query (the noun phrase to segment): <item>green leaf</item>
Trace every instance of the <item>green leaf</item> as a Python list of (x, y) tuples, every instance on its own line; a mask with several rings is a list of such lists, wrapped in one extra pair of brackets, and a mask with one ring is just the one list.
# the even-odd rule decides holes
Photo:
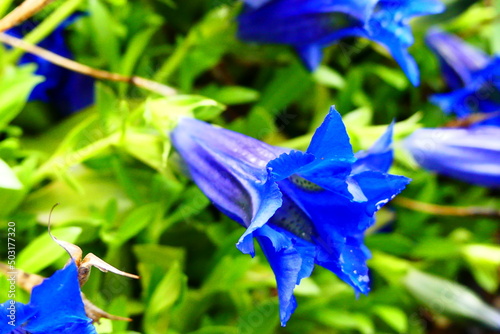
[(415, 257), (419, 257), (429, 259), (450, 259), (458, 257), (460, 254), (460, 245), (453, 241), (448, 239), (442, 238), (430, 238), (421, 240), (413, 249), (412, 255)]
[(138, 234), (142, 230), (156, 218), (158, 214), (159, 207), (158, 203), (150, 203), (134, 208), (120, 224), (116, 230), (103, 230), (101, 234), (102, 239), (109, 244), (115, 246), (121, 245)]
[(146, 313), (148, 317), (160, 316), (174, 305), (181, 293), (184, 284), (187, 278), (183, 274), (179, 263), (174, 263), (161, 282), (158, 284), (152, 297), (148, 304), (148, 307)]
[(404, 73), (399, 69), (394, 69), (378, 65), (374, 65), (376, 66), (371, 66), (373, 72), (379, 77), (387, 83), (397, 89), (401, 91), (407, 89), (410, 84)]
[(248, 103), (253, 102), (259, 99), (260, 95), (258, 91), (246, 87), (238, 86), (232, 86), (218, 87), (212, 84), (202, 91), (202, 94), (219, 102), (226, 105), (234, 105)]
[(338, 89), (342, 89), (345, 85), (345, 81), (341, 75), (336, 71), (329, 67), (324, 65), (320, 65), (312, 74), (313, 78), (316, 82), (324, 85), (331, 88)]
[(376, 305), (373, 310), (375, 314), (376, 314), (394, 330), (399, 333), (407, 333), (408, 329), (408, 318), (404, 312), (400, 309), (396, 307), (385, 305)]
[(154, 334), (167, 333), (170, 321), (170, 315), (169, 311), (174, 305), (181, 295), (181, 293), (186, 282), (186, 278), (181, 269), (180, 265), (177, 262), (172, 265), (170, 269), (156, 288), (151, 298), (147, 304), (148, 306), (145, 313), (145, 321), (144, 321), (146, 332)]
[(34, 76), (35, 66), (31, 64), (18, 67), (6, 67), (0, 78), (0, 101), (3, 101), (0, 105), (0, 130), (4, 129), (22, 110), (25, 105), (30, 94), (34, 87), (39, 83), (43, 81), (43, 77), (35, 75)]
[(240, 318), (238, 322), (238, 334), (271, 334), (275, 333), (276, 328), (279, 324), (278, 309), (278, 303), (275, 301), (268, 301), (259, 305), (251, 310)]
[(400, 258), (389, 255), (378, 251), (374, 251), (371, 258), (368, 263), (371, 268), (377, 271), (377, 273), (383, 277), (392, 284), (397, 285), (401, 284), (402, 279), (406, 277), (407, 273), (411, 268), (410, 263)]
[(165, 98), (149, 99), (146, 104), (144, 115), (145, 120), (163, 133), (167, 130), (173, 129), (177, 123), (178, 118), (183, 117), (193, 117), (204, 120), (213, 118), (220, 114), (223, 110), (224, 106), (213, 100), (205, 97), (192, 95), (180, 95), (169, 98)]
[[(150, 41), (153, 35), (160, 27), (160, 22), (154, 26), (146, 29), (139, 32), (132, 38), (124, 55), (121, 60), (120, 73), (126, 76), (131, 76), (137, 63), (142, 56), (144, 56), (144, 52)], [(119, 87), (123, 96), (126, 90), (129, 86), (124, 84)]]
[[(207, 14), (203, 20), (198, 25), (191, 29), (187, 38), (183, 43), (189, 45), (189, 51), (184, 56), (180, 67), (181, 81), (181, 88), (186, 91), (190, 90), (193, 84), (194, 79), (208, 69), (216, 65), (224, 54), (234, 42), (235, 26), (232, 16), (232, 12), (229, 7), (224, 6), (215, 9)], [(182, 46), (177, 47), (182, 49)]]
[[(127, 306), (128, 300), (124, 295), (120, 295), (113, 298), (113, 299), (106, 308), (107, 312), (114, 315), (118, 315), (123, 317), (127, 317), (130, 315), (127, 311)], [(112, 331), (108, 331), (108, 333), (116, 333), (121, 331), (125, 331), (127, 328), (127, 322), (119, 321), (112, 321)]]
[(160, 172), (164, 171), (167, 163), (166, 159), (171, 147), (170, 142), (164, 140), (160, 137), (154, 134), (148, 133), (143, 133), (135, 129), (129, 128), (125, 136), (125, 141), (121, 143), (122, 148), (126, 150), (131, 155), (145, 164)]
[(187, 333), (190, 334), (238, 334), (243, 333), (238, 329), (234, 327), (224, 326), (207, 326), (192, 332)]
[(474, 245), (467, 245), (462, 248), (462, 252), (466, 261), (470, 267), (474, 277), (480, 286), (490, 293), (494, 293), (499, 287), (499, 279), (498, 270), (500, 266), (500, 247), (495, 245), (484, 245), (476, 244)]
[(320, 287), (316, 284), (312, 278), (308, 277), (301, 280), (300, 284), (295, 286), (294, 293), (297, 296), (319, 296), (321, 295), (321, 291)]
[(203, 287), (204, 291), (224, 291), (233, 290), (241, 280), (241, 278), (245, 275), (246, 269), (250, 267), (250, 258), (246, 256), (241, 256), (233, 257), (229, 255), (221, 259), (211, 273), (205, 280)]
[(119, 44), (117, 29), (119, 25), (107, 8), (100, 0), (88, 0), (88, 7), (90, 12), (88, 16), (91, 22), (93, 32), (93, 36), (92, 40), (95, 44), (95, 49), (100, 55), (100, 59), (105, 60), (112, 72), (119, 72), (121, 63), (120, 58), (120, 42)]
[(7, 163), (0, 159), (0, 188), (7, 189), (17, 190), (22, 189), (23, 185), (22, 184), (19, 180), (16, 175)]
[(49, 204), (61, 202), (57, 210), (57, 214), (52, 217), (52, 221), (55, 225), (69, 221), (81, 220), (85, 221), (89, 219), (89, 214), (98, 207), (104, 209), (110, 200), (117, 200), (122, 211), (130, 210), (131, 202), (125, 195), (122, 188), (111, 178), (107, 174), (101, 173), (94, 173), (88, 169), (79, 169), (78, 171), (71, 174), (75, 181), (79, 186), (82, 192), (78, 192), (63, 180), (57, 180), (29, 194), (26, 200), (23, 204), (26, 212), (46, 217), (48, 213), (47, 206)]
[(405, 236), (397, 233), (376, 233), (368, 236), (366, 240), (366, 244), (369, 249), (382, 251), (390, 254), (399, 256), (406, 255), (410, 253), (415, 244), (412, 240)]
[[(491, 39), (491, 46), (492, 44), (491, 50), (493, 54), (497, 54), (500, 53), (500, 22), (497, 21), (499, 20), (494, 20), (494, 22), (492, 28), (493, 30), (491, 34), (490, 33)], [(500, 1), (498, 0), (494, 0), (493, 2), (496, 10), (494, 11), (489, 11), (490, 13), (493, 12), (495, 16), (496, 15), (500, 12)], [(490, 8), (485, 8), (486, 11)]]
[(315, 319), (321, 323), (334, 328), (342, 330), (357, 330), (363, 334), (374, 334), (375, 332), (373, 323), (370, 318), (363, 314), (358, 313), (354, 313), (338, 310), (327, 309), (323, 309), (314, 316)]
[(464, 286), (442, 278), (416, 270), (411, 270), (405, 278), (404, 283), (407, 288), (412, 295), (436, 312), (447, 315), (463, 317), (477, 321), (496, 329), (500, 329), (500, 312), (485, 303), (473, 292)]
[(264, 109), (273, 115), (276, 115), (282, 111), (282, 109), (292, 102), (300, 98), (311, 85), (312, 81), (310, 75), (300, 63), (295, 63), (285, 68), (278, 69), (274, 77), (264, 89), (262, 93), (260, 101), (255, 108), (260, 108)]
[[(36, 273), (49, 266), (65, 254), (69, 260), (69, 257), (64, 249), (51, 239), (47, 232), (33, 240), (30, 244), (19, 253), (17, 260), (17, 266), (24, 271), (31, 273)], [(59, 239), (74, 244), (78, 237), (81, 233), (82, 229), (78, 227), (67, 227), (65, 228), (58, 228), (52, 229), (52, 234)]]

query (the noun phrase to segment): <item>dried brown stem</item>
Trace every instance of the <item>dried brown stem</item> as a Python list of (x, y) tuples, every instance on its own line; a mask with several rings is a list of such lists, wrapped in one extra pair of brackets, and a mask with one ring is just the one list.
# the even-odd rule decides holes
[(469, 127), (476, 124), (496, 117), (500, 116), (500, 111), (494, 111), (496, 112), (482, 113), (478, 113), (472, 114), (465, 118), (453, 120), (445, 124), (444, 127), (458, 128)]
[(149, 80), (145, 78), (134, 76), (130, 77), (119, 74), (93, 68), (88, 66), (58, 55), (52, 52), (32, 44), (26, 42), (21, 39), (2, 33), (0, 33), (0, 41), (11, 46), (19, 48), (25, 51), (36, 55), (52, 63), (75, 72), (90, 76), (99, 79), (128, 83), (164, 96), (169, 96), (176, 95), (177, 91), (170, 87), (154, 81)]
[(15, 26), (31, 17), (42, 9), (49, 4), (55, 0), (25, 0), (24, 2), (0, 20), (0, 32), (3, 32)]
[(399, 206), (416, 211), (423, 212), (436, 215), (455, 216), (460, 216), (464, 217), (469, 216), (498, 217), (500, 217), (500, 210), (490, 208), (478, 207), (461, 207), (445, 206), (427, 203), (422, 202), (399, 196), (391, 202)]

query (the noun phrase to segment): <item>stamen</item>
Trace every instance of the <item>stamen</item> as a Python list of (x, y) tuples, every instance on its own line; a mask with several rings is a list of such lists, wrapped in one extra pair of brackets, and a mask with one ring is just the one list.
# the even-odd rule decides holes
[(281, 208), (277, 210), (273, 217), (271, 218), (270, 223), (279, 227), (293, 234), (298, 237), (307, 241), (312, 242), (312, 237), (316, 234), (312, 222), (308, 216), (294, 203), (292, 199), (285, 194), (283, 194), (283, 204)]
[(316, 184), (310, 181), (309, 181), (298, 175), (294, 174), (287, 178), (291, 181), (291, 182), (299, 187), (304, 190), (311, 191), (319, 191), (323, 190), (323, 188)]

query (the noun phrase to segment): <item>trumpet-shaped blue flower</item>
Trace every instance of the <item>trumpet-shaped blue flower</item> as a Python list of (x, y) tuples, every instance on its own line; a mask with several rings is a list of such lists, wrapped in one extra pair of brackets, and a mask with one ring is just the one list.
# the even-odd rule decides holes
[(500, 187), (500, 128), (493, 126), (480, 126), (466, 129), (454, 128), (420, 129), (416, 131), (405, 141), (405, 145), (420, 165), (436, 172), (471, 183), (491, 187)]
[(315, 0), (272, 0), (268, 1), (244, 0), (248, 5), (246, 9), (239, 17), (239, 37), (244, 40), (265, 43), (289, 44), (296, 48), (305, 64), (310, 70), (314, 70), (321, 62), (323, 48), (345, 37), (363, 37), (379, 43), (386, 48), (400, 65), (414, 86), (419, 84), (419, 77), (417, 65), (407, 50), (413, 43), (413, 36), (408, 22), (413, 17), (442, 12), (445, 7), (437, 0), (339, 0), (335, 1)]
[(31, 298), (29, 303), (25, 304), (18, 302), (8, 301), (0, 305), (0, 315), (2, 319), (0, 322), (0, 334), (45, 334), (49, 333), (54, 334), (97, 334), (90, 318), (86, 316), (79, 286), (77, 268), (75, 263), (71, 262), (67, 267), (54, 273), (51, 277), (46, 279), (39, 285), (33, 288)]
[(354, 156), (346, 131), (339, 114), (332, 108), (323, 123), (317, 130), (306, 152), (297, 151), (271, 146), (255, 139), (190, 118), (182, 118), (172, 134), (172, 142), (186, 164), (193, 180), (220, 210), (247, 229), (237, 243), (237, 248), (244, 253), (254, 255), (254, 237), (258, 241), (275, 274), (279, 295), (281, 324), (285, 325), (296, 308), (296, 301), (293, 295), (294, 287), (304, 278), (310, 276), (315, 263), (329, 269), (354, 288), (357, 293), (367, 293), (369, 289), (369, 278), (366, 263), (369, 253), (363, 243), (363, 232), (374, 222), (374, 213), (403, 189), (410, 180), (402, 176), (387, 174), (387, 170), (392, 161), (391, 136), (392, 126), (372, 149)]
[[(479, 112), (488, 113), (500, 111), (500, 56), (491, 57), (467, 44), (454, 35), (447, 34), (438, 30), (432, 30), (427, 37), (427, 43), (436, 54), (440, 62), (445, 79), (452, 91), (448, 93), (436, 94), (431, 97), (431, 101), (442, 108), (447, 113), (455, 113), (459, 118), (467, 117), (472, 113)], [(500, 125), (500, 114), (478, 124)]]
[[(60, 115), (68, 115), (93, 104), (94, 100), (94, 78), (80, 74), (55, 65), (44, 59), (29, 53), (25, 53), (20, 60), (18, 64), (35, 63), (37, 66), (36, 74), (43, 76), (45, 80), (36, 86), (31, 93), (29, 97), (29, 101), (41, 101), (49, 104)], [(43, 40), (38, 45), (61, 56), (72, 59), (73, 56), (64, 39), (64, 30), (69, 25), (81, 14), (71, 16), (65, 21)], [(32, 22), (26, 21), (19, 25), (5, 32), (15, 37), (21, 38), (35, 27)]]

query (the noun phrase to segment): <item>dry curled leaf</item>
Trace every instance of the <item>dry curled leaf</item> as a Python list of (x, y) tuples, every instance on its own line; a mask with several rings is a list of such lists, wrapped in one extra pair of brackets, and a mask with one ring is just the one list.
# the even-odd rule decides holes
[[(88, 253), (82, 260), (83, 253), (80, 247), (65, 241), (60, 240), (53, 236), (50, 229), (51, 226), (50, 221), (50, 215), (49, 217), (48, 228), (48, 232), (51, 238), (65, 250), (76, 264), (78, 268), (78, 278), (80, 286), (81, 287), (86, 283), (89, 277), (91, 270), (92, 265), (103, 272), (111, 272), (123, 276), (136, 279), (139, 279), (139, 276), (122, 271), (114, 267), (98, 257), (92, 253)], [(54, 208), (57, 204), (52, 208), (51, 213)]]
[[(67, 252), (72, 259), (69, 261), (74, 261), (78, 269), (78, 279), (80, 287), (84, 285), (88, 279), (90, 274), (91, 268), (93, 266), (104, 272), (109, 272), (128, 277), (138, 279), (139, 276), (122, 271), (110, 265), (92, 253), (87, 254), (82, 260), (83, 253), (82, 249), (78, 246), (59, 239), (52, 235), (50, 228), (51, 224), (50, 218), (53, 210), (58, 204), (56, 204), (52, 209), (49, 216), (48, 227), (48, 232), (51, 238)], [(45, 278), (39, 275), (27, 273), (19, 269), (15, 269), (8, 265), (0, 262), (0, 272), (8, 276), (15, 276), (16, 283), (23, 289), (30, 293), (34, 287), (42, 283)], [(86, 314), (94, 322), (98, 322), (102, 318), (113, 320), (131, 321), (131, 319), (110, 314), (104, 311), (90, 302), (82, 292), (81, 294)]]

